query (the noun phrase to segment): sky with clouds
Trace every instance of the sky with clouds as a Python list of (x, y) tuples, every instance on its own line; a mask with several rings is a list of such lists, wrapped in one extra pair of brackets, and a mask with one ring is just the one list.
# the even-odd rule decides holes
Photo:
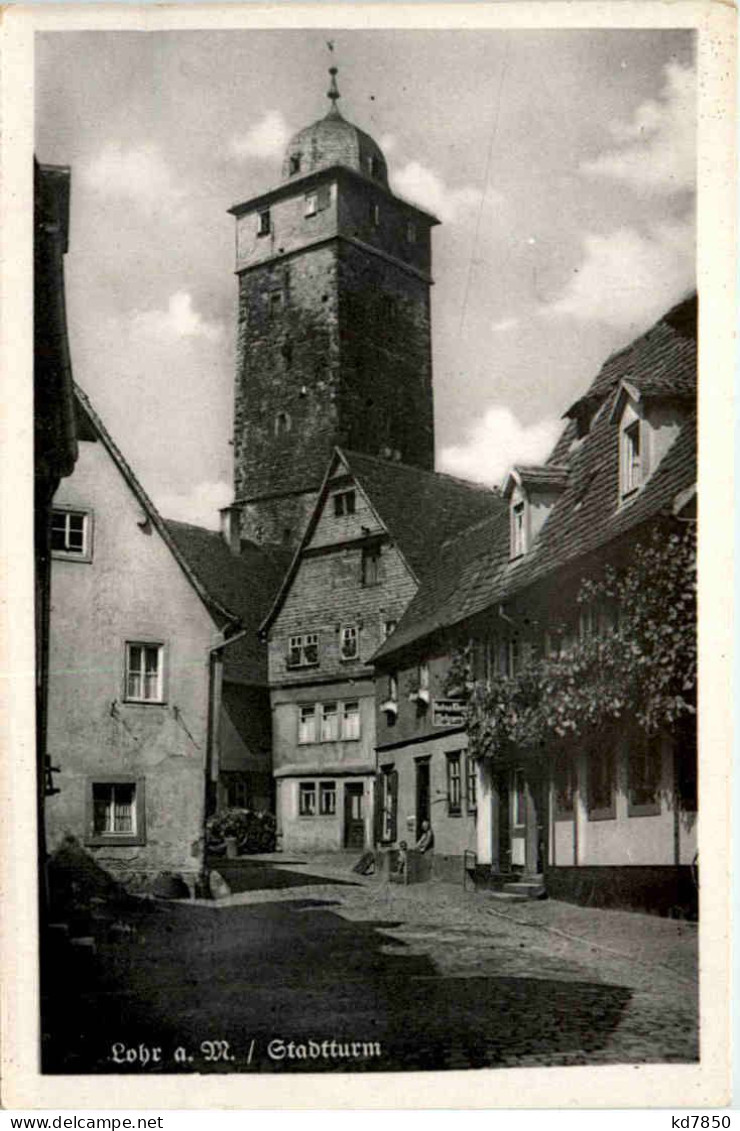
[(278, 183), (284, 148), (291, 134), (326, 112), (327, 38), (334, 39), (343, 115), (375, 136), (387, 157), (392, 188), (435, 213), (443, 223), (434, 231), (433, 346), (438, 469), (497, 484), (512, 463), (543, 460), (558, 434), (563, 411), (580, 395), (607, 356), (630, 340), (694, 287), (695, 75), (692, 33), (684, 31), (327, 31), (69, 32), (37, 35), (37, 157), (72, 168), (71, 234), (66, 266), (68, 314), (74, 371), (140, 478), (166, 516), (216, 526), (217, 508), (231, 501), (231, 429), (236, 301), (233, 219), (226, 209)]

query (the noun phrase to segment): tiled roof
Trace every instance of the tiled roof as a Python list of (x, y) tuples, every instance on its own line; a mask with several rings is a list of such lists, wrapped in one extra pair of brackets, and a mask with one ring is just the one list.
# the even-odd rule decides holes
[[(691, 411), (673, 445), (640, 491), (625, 504), (619, 501), (619, 426), (610, 420), (609, 401), (602, 394), (602, 406), (596, 413), (588, 434), (569, 456), (569, 478), (531, 552), (513, 562), (509, 562), (509, 530), (507, 518), (480, 524), (453, 538), (436, 554), (434, 566), (392, 635), (375, 656), (385, 657), (439, 628), (456, 624), (605, 545), (672, 508), (675, 497), (696, 482), (696, 412)], [(646, 365), (646, 338), (662, 360), (657, 370), (667, 385), (670, 366), (666, 334), (657, 328), (640, 339), (640, 349), (627, 349), (620, 354), (624, 368), (634, 370), (634, 359), (638, 354)], [(675, 389), (688, 390), (691, 382), (688, 359), (693, 355), (693, 394), (696, 389), (696, 347), (693, 341), (674, 333), (669, 325), (677, 371)], [(612, 367), (608, 389), (612, 392), (627, 374)], [(565, 457), (561, 440), (555, 450), (561, 463)], [(593, 385), (603, 378), (603, 369)]]
[(439, 548), (447, 538), (484, 518), (507, 511), (506, 505), (496, 490), (450, 476), (337, 448), (327, 471), (320, 495), (304, 536), (273, 605), (262, 625), (263, 633), (276, 617), (297, 571), (303, 549), (308, 544), (318, 515), (328, 491), (332, 471), (341, 460), (370, 500), (372, 506), (418, 579), (423, 578), (432, 568)]
[(258, 639), (258, 629), (272, 602), (289, 563), (290, 556), (283, 551), (262, 548), (250, 542), (243, 542), (240, 555), (233, 554), (219, 533), (197, 526), (166, 519), (166, 525), (177, 546), (206, 591), (241, 622), (244, 637), (224, 649), (225, 674), (258, 683), (267, 682), (267, 664), (266, 648)]
[(453, 534), (506, 508), (498, 492), (490, 488), (441, 473), (427, 471), (395, 462), (382, 460), (352, 451), (342, 450), (352, 473), (367, 495), (394, 540), (418, 577), (422, 577), (428, 571), (437, 548)]

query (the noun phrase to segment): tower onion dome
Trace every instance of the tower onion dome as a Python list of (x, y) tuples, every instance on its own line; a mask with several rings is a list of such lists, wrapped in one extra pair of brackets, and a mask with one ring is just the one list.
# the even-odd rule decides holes
[(388, 187), (387, 165), (381, 149), (369, 135), (343, 118), (337, 106), (340, 95), (336, 83), (337, 67), (330, 68), (331, 82), (327, 96), (333, 104), (326, 116), (298, 132), (288, 143), (283, 164), (283, 179), (302, 176), (337, 165), (346, 166)]

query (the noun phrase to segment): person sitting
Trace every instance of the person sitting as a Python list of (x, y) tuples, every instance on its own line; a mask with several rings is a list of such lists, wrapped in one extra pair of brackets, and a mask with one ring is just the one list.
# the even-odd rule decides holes
[(421, 833), (415, 846), (417, 851), (424, 853), (431, 850), (434, 844), (434, 837), (429, 820), (423, 820), (421, 828)]

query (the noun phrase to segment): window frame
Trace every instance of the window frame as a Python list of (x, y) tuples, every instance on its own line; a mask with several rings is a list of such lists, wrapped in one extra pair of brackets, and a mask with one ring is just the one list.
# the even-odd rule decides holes
[[(142, 635), (126, 638), (123, 643), (123, 687), (122, 700), (126, 705), (141, 706), (161, 706), (166, 704), (168, 699), (169, 648), (166, 641), (161, 638), (149, 638)], [(130, 648), (158, 648), (158, 698), (148, 698), (132, 696), (129, 692), (130, 660)]]
[[(316, 632), (309, 632), (289, 636), (286, 654), (286, 670), (297, 670), (305, 668), (314, 668), (320, 666), (320, 634)], [(306, 659), (306, 649), (314, 646), (316, 650), (316, 656), (315, 660)], [(294, 663), (290, 654), (294, 651), (300, 652), (300, 659)]]
[(334, 517), (347, 517), (355, 515), (356, 511), (356, 492), (353, 487), (348, 489), (340, 490), (333, 493), (334, 507)]
[[(651, 736), (638, 736), (637, 741), (630, 744), (627, 760), (627, 783), (628, 817), (658, 816), (661, 812), (661, 799), (660, 794), (662, 775), (663, 746), (660, 734)], [(633, 774), (638, 764), (643, 772), (650, 763), (653, 767), (654, 777), (652, 799), (644, 801), (635, 801), (634, 797), (639, 787), (635, 784)]]
[[(145, 845), (147, 841), (146, 824), (145, 777), (123, 774), (96, 774), (86, 779), (86, 827), (85, 845), (92, 847), (131, 847)], [(133, 808), (134, 820), (134, 831), (129, 834), (120, 834), (108, 832), (98, 832), (95, 828), (95, 808), (94, 791), (96, 786), (107, 786), (114, 787), (117, 785), (134, 788)]]
[[(51, 557), (55, 560), (75, 561), (88, 563), (92, 561), (93, 553), (93, 512), (91, 508), (67, 504), (53, 504), (51, 510), (50, 526), (49, 531)], [(52, 539), (53, 521), (55, 515), (65, 515), (65, 541), (68, 537), (68, 527), (67, 520), (74, 516), (81, 516), (83, 520), (83, 547), (81, 551), (66, 549), (54, 549), (51, 544)]]
[[(587, 755), (586, 794), (587, 819), (591, 821), (616, 820), (617, 773), (618, 775), (617, 757), (613, 745), (613, 738), (607, 736), (608, 745), (600, 750), (589, 750)], [(592, 776), (595, 765), (605, 763), (609, 766), (610, 792), (611, 800), (608, 806), (598, 806), (594, 804), (593, 793), (593, 781)]]
[(465, 788), (466, 810), (467, 814), (477, 814), (477, 809), (478, 790), (477, 787), (477, 762), (472, 756), (469, 751), (465, 751)]
[[(319, 702), (319, 741), (323, 743), (339, 741), (341, 732), (340, 725), (340, 702), (335, 699)], [(336, 733), (327, 735), (327, 731)]]
[(621, 450), (620, 467), (620, 494), (622, 499), (631, 498), (643, 485), (645, 480), (644, 469), (644, 438), (641, 418), (636, 416), (628, 418), (624, 417), (620, 431), (620, 446)]
[[(357, 699), (340, 700), (340, 741), (359, 741), (361, 738), (361, 717), (360, 700)], [(349, 718), (356, 719), (356, 734), (347, 733), (351, 729), (355, 729), (355, 724), (350, 728), (347, 723)], [(356, 708), (350, 712), (347, 708)]]
[(447, 817), (461, 817), (463, 810), (463, 793), (462, 750), (446, 752), (445, 757), (446, 761)]
[[(318, 798), (317, 781), (298, 781), (298, 794), (297, 801), (299, 818), (304, 818), (311, 819), (318, 816)], [(304, 808), (304, 798), (313, 797), (313, 808)]]
[[(337, 817), (337, 784), (335, 779), (330, 780), (319, 780), (318, 785), (318, 815), (321, 817)], [(326, 810), (324, 807), (324, 798), (331, 797), (333, 802), (332, 806)]]
[[(341, 626), (340, 631), (340, 658), (341, 662), (346, 663), (354, 662), (360, 659), (360, 626), (356, 623), (349, 623)], [(346, 654), (345, 649), (345, 644), (347, 640), (354, 640), (354, 651), (350, 654)]]
[[(510, 509), (510, 560), (515, 560), (525, 555), (527, 551), (527, 506), (525, 498), (520, 498), (516, 502), (512, 501)], [(521, 516), (521, 524), (517, 521)]]
[[(380, 573), (381, 549), (379, 545), (363, 546), (362, 553), (361, 578), (361, 584), (363, 588), (372, 588), (381, 584)], [(368, 567), (372, 564), (372, 568)]]
[[(297, 703), (297, 745), (307, 745), (314, 744), (318, 741), (317, 736), (317, 719), (316, 703)], [(309, 729), (303, 729), (310, 719), (311, 725)], [(311, 737), (305, 737), (310, 728)]]

